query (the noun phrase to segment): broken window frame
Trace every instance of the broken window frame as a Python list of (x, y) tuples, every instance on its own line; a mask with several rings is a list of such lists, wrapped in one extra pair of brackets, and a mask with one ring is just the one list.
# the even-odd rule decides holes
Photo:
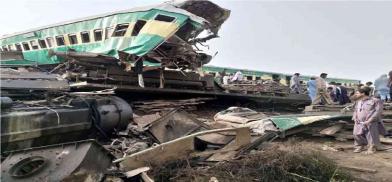
[[(138, 36), (141, 30), (143, 29), (147, 22), (146, 20), (137, 20), (133, 27), (131, 34), (131, 36)], [(143, 23), (142, 25), (138, 25), (139, 22), (143, 22)]]
[[(177, 18), (175, 17), (163, 14), (157, 14), (154, 18), (154, 20), (164, 22), (170, 23), (175, 22)], [(156, 19), (159, 17), (164, 18), (168, 18), (172, 20), (170, 21), (169, 21), (162, 19)]]
[(55, 42), (53, 37), (47, 37), (46, 39), (45, 37), (46, 43), (48, 48), (52, 48)]
[(112, 37), (123, 37), (126, 33), (129, 27), (129, 23), (120, 23), (122, 24), (118, 24), (116, 25), (114, 30), (112, 34)]
[(46, 41), (43, 39), (38, 39), (38, 43), (41, 49), (46, 49), (47, 47)]
[(30, 46), (30, 48), (33, 50), (38, 50), (39, 48), (39, 46), (37, 40), (31, 40), (30, 42), (29, 40)]
[(105, 40), (106, 40), (112, 37), (113, 31), (114, 33), (114, 28), (112, 27), (106, 27), (105, 30)]
[(91, 42), (90, 33), (89, 31), (82, 31), (84, 32), (80, 32), (81, 40), (82, 42), (80, 43), (90, 43)]
[(3, 46), (2, 49), (2, 51), (7, 52), (8, 50), (7, 46)]
[[(97, 41), (101, 41), (103, 40), (103, 29), (97, 29), (93, 30), (94, 41), (97, 42)], [(98, 40), (97, 37), (98, 32), (100, 32), (100, 39)]]
[(16, 50), (13, 44), (9, 44), (11, 45), (8, 45), (8, 50), (11, 51), (15, 51)]
[(57, 35), (59, 36), (55, 36), (55, 41), (57, 46), (65, 46), (65, 40), (64, 35)]
[(30, 46), (28, 42), (22, 42), (22, 46), (24, 51), (30, 51), (31, 50)]
[(24, 51), (22, 49), (22, 45), (20, 43), (16, 43), (15, 46), (16, 50), (19, 51)]
[(70, 45), (73, 45), (78, 44), (78, 40), (77, 35), (73, 33), (74, 34), (69, 34), (67, 35), (69, 40)]

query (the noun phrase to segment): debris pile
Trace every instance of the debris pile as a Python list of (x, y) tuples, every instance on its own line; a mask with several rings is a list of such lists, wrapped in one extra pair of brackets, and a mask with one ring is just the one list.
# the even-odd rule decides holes
[(260, 81), (242, 81), (239, 83), (233, 83), (221, 85), (222, 87), (226, 89), (230, 92), (240, 93), (249, 94), (256, 94), (285, 95), (289, 94), (289, 87), (278, 82), (270, 80), (265, 80), (267, 81), (258, 80)]

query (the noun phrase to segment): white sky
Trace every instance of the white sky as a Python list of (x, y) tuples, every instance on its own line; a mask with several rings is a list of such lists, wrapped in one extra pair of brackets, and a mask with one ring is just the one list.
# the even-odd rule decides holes
[[(223, 26), (220, 32), (221, 38), (215, 39), (209, 42), (211, 54), (218, 51), (218, 55), (211, 61), (212, 65), (288, 73), (298, 72), (308, 75), (317, 75), (321, 72), (328, 72), (330, 77), (337, 77), (357, 79), (364, 81), (373, 80), (380, 75), (392, 70), (392, 1), (376, 2), (372, 1), (364, 2), (342, 1), (304, 1), (300, 2), (266, 1), (217, 1), (216, 3), (223, 7), (231, 10), (231, 16)], [(58, 22), (102, 13), (158, 3), (163, 1), (147, 0), (52, 0), (13, 0), (11, 1), (2, 1), (0, 8), (0, 35), (11, 33)]]

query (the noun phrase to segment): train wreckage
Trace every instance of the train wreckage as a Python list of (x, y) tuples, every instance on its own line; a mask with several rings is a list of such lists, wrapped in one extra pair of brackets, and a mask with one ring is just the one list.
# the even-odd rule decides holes
[[(61, 23), (5, 36), (0, 39), (1, 87), (1, 180), (8, 181), (154, 181), (146, 174), (151, 168), (173, 160), (186, 159), (195, 159), (205, 162), (216, 162), (236, 159), (254, 149), (262, 148), (262, 143), (305, 131), (333, 136), (344, 128), (351, 128), (351, 111), (341, 113), (336, 110), (319, 114), (309, 107), (305, 110), (312, 113), (276, 116), (268, 115), (246, 108), (231, 107), (215, 114), (214, 121), (207, 121), (190, 114), (186, 111), (203, 104), (217, 100), (221, 101), (262, 103), (263, 106), (277, 108), (281, 106), (293, 110), (301, 110), (311, 102), (305, 94), (293, 94), (272, 89), (268, 91), (255, 90), (256, 86), (245, 92), (224, 87), (215, 81), (213, 76), (201, 72), (201, 67), (211, 61), (212, 56), (204, 53), (199, 49), (208, 40), (219, 37), (218, 32), (223, 23), (229, 18), (230, 12), (209, 1), (169, 1), (160, 5), (144, 7), (109, 13)], [(146, 98), (162, 98), (163, 96), (176, 99), (156, 100), (146, 100)], [(332, 127), (340, 127), (332, 132), (324, 132)], [(390, 142), (387, 138), (383, 142)]]

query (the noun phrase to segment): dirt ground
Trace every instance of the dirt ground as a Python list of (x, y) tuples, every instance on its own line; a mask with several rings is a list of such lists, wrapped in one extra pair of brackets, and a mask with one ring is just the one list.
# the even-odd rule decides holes
[[(268, 145), (264, 150), (268, 150), (268, 147), (274, 147), (278, 146), (281, 150), (289, 150), (293, 147), (298, 147), (304, 150), (311, 150), (319, 152), (329, 158), (336, 162), (340, 166), (349, 166), (369, 169), (376, 170), (375, 172), (366, 172), (349, 169), (345, 169), (352, 174), (356, 180), (361, 181), (392, 181), (392, 150), (376, 152), (375, 154), (368, 155), (364, 152), (360, 153), (353, 153), (353, 142), (349, 141), (343, 142), (337, 141), (331, 138), (325, 138), (309, 137), (301, 136), (299, 137), (291, 137), (287, 139), (277, 140)], [(392, 147), (391, 145), (385, 145), (387, 148)], [(333, 150), (337, 149), (338, 151)]]

